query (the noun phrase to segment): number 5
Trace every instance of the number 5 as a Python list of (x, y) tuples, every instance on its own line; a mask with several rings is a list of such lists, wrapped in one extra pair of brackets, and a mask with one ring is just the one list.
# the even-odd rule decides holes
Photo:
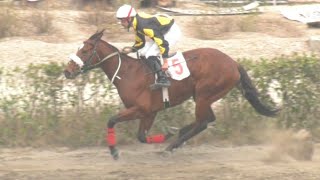
[(181, 64), (182, 63), (179, 63), (178, 59), (174, 59), (172, 60), (173, 66), (175, 69), (176, 74), (181, 75), (183, 72), (183, 68)]

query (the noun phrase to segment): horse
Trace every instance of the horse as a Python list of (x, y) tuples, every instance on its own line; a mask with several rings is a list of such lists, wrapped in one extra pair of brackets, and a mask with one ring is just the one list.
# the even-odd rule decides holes
[[(115, 47), (109, 43), (101, 39), (103, 35), (104, 29), (92, 35), (91, 37), (83, 42), (83, 46), (73, 55), (64, 70), (64, 74), (67, 79), (74, 79), (80, 74), (95, 68), (101, 68), (106, 75), (116, 88), (125, 108), (108, 120), (106, 130), (106, 142), (109, 148), (111, 154), (114, 159), (119, 159), (119, 152), (116, 146), (116, 137), (115, 126), (117, 123), (140, 119), (139, 127), (137, 138), (141, 143), (164, 143), (174, 134), (170, 133), (153, 135), (148, 135), (148, 132), (152, 126), (157, 113), (165, 108), (162, 101), (162, 90), (152, 90), (148, 87), (156, 80), (154, 76), (150, 75), (151, 71), (144, 61), (138, 58), (134, 58), (122, 53)], [(246, 71), (240, 64), (224, 53), (214, 48), (200, 48), (191, 50), (182, 53), (185, 58), (191, 75), (182, 80), (178, 81), (169, 78), (171, 82), (171, 86), (168, 89), (171, 107), (178, 105), (192, 97), (195, 103), (195, 121), (177, 130), (178, 136), (166, 148), (164, 152), (170, 152), (179, 147), (188, 140), (206, 129), (209, 123), (212, 123), (216, 118), (211, 106), (211, 104), (222, 98), (230, 91), (236, 87), (241, 90), (242, 94), (257, 112), (262, 115), (270, 117), (276, 116), (281, 108), (271, 108), (263, 104), (259, 98), (258, 93)]]

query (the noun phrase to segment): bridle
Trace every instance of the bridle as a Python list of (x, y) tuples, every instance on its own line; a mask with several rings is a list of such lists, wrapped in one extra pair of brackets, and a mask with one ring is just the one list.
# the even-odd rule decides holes
[[(94, 44), (93, 52), (92, 53), (88, 59), (87, 61), (83, 61), (76, 55), (74, 54), (71, 55), (70, 58), (73, 61), (80, 67), (80, 73), (82, 74), (87, 72), (98, 67), (108, 60), (112, 57), (116, 55), (118, 55), (119, 58), (118, 59), (119, 61), (117, 69), (114, 74), (111, 80), (111, 82), (112, 84), (116, 76), (118, 79), (122, 79), (118, 76), (117, 75), (121, 65), (121, 59), (119, 51), (114, 52), (108, 55), (102, 59), (100, 57), (96, 50), (97, 46), (99, 40), (96, 40)], [(93, 58), (96, 56), (98, 58), (98, 62), (94, 64), (92, 64)], [(84, 64), (82, 64), (78, 61), (80, 60)]]

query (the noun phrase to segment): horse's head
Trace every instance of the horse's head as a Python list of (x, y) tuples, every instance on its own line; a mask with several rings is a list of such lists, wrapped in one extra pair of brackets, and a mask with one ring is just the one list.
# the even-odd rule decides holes
[(91, 36), (88, 40), (84, 41), (83, 45), (79, 48), (76, 54), (71, 54), (70, 56), (70, 60), (67, 65), (67, 66), (64, 71), (65, 77), (68, 79), (74, 79), (78, 75), (83, 72), (88, 70), (94, 68), (96, 63), (97, 64), (100, 60), (100, 58), (97, 52), (97, 47), (101, 38), (103, 35), (104, 30), (98, 32)]

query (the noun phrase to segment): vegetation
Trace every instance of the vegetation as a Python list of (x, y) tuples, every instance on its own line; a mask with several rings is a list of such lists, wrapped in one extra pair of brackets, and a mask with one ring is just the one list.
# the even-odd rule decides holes
[(44, 11), (34, 10), (31, 15), (22, 15), (15, 9), (11, 6), (0, 6), (0, 38), (15, 36), (32, 35), (37, 35), (45, 33), (49, 33), (52, 29), (54, 29), (52, 24), (53, 20), (53, 18), (49, 13), (48, 11)]
[[(106, 79), (104, 74), (98, 70), (81, 76), (74, 81), (66, 80), (62, 74), (63, 64), (31, 65), (26, 69), (17, 69), (9, 72), (0, 67), (0, 86), (1, 90), (0, 99), (0, 145), (7, 146), (35, 146), (50, 145), (77, 146), (104, 145), (104, 137), (106, 124), (109, 118), (122, 108), (115, 89)], [(247, 59), (240, 61), (249, 71), (261, 93), (263, 101), (268, 102), (271, 106), (275, 106), (266, 95), (271, 95), (278, 105), (284, 107), (277, 118), (271, 119), (258, 115), (242, 96), (238, 90), (234, 90), (220, 102), (216, 103), (215, 112), (217, 116), (217, 121), (215, 127), (209, 129), (192, 141), (202, 138), (202, 140), (225, 139), (240, 144), (251, 142), (260, 143), (267, 135), (263, 134), (263, 129), (276, 128), (291, 128), (295, 129), (305, 128), (311, 131), (314, 135), (319, 137), (320, 128), (318, 119), (319, 115), (319, 77), (318, 73), (319, 65), (319, 57), (296, 56), (281, 57), (274, 59), (263, 59), (257, 63)], [(33, 34), (49, 33), (52, 28), (52, 18), (48, 9), (42, 10), (37, 7), (32, 10), (32, 14), (23, 15), (12, 6), (0, 6), (0, 38), (24, 34), (23, 30)], [(206, 39), (214, 38), (224, 32), (260, 32), (255, 24), (260, 22), (258, 14), (238, 18), (222, 19), (215, 17), (216, 21), (211, 21), (196, 16), (194, 20), (198, 25), (195, 30), (199, 34), (197, 38)], [(194, 106), (191, 99), (180, 106), (159, 113), (151, 133), (164, 132), (168, 126), (182, 127), (194, 120)], [(113, 5), (112, 10), (121, 4), (132, 2), (127, 0), (118, 1), (112, 0), (106, 1), (104, 6), (97, 2), (95, 7), (91, 6), (85, 8), (85, 1), (73, 1), (75, 5), (79, 2), (83, 9), (88, 11), (83, 17), (86, 23), (100, 27), (108, 25), (110, 32), (107, 37), (119, 36), (113, 32), (111, 24), (117, 24), (113, 14), (109, 14), (104, 11)], [(124, 143), (136, 140), (136, 132), (138, 128), (138, 121), (134, 121), (117, 125), (118, 143)], [(216, 28), (210, 28), (214, 23)], [(269, 28), (267, 32), (273, 32)]]
[[(4, 146), (40, 146), (57, 145), (73, 147), (95, 145), (104, 145), (104, 139), (106, 124), (109, 118), (122, 108), (116, 91), (99, 69), (80, 76), (74, 80), (66, 80), (62, 73), (64, 65), (53, 63), (41, 65), (31, 65), (25, 70), (18, 69), (8, 72), (1, 68), (0, 123), (0, 144)], [(241, 60), (241, 64), (247, 69), (261, 93), (262, 100), (272, 106), (282, 106), (282, 110), (277, 118), (269, 118), (258, 115), (236, 89), (231, 92), (223, 100), (216, 104), (215, 111), (217, 115), (216, 127), (209, 129), (197, 138), (210, 141), (216, 139), (233, 140), (233, 143), (241, 144), (250, 142), (261, 143), (265, 137), (262, 130), (270, 128), (298, 129), (305, 128), (311, 131), (315, 136), (319, 138), (320, 130), (319, 118), (320, 114), (319, 107), (320, 96), (319, 91), (320, 77), (318, 71), (320, 64), (317, 57), (313, 56), (297, 56), (281, 57), (271, 60), (263, 59), (259, 62), (253, 62), (247, 59)], [(176, 107), (159, 113), (151, 133), (164, 132), (168, 126), (182, 127), (194, 120), (193, 106), (192, 99)], [(127, 122), (116, 125), (119, 143), (124, 143), (136, 141), (136, 134), (138, 127), (138, 121)], [(277, 104), (273, 104), (268, 95), (270, 95)]]
[(14, 29), (14, 27), (17, 21), (15, 14), (8, 8), (6, 7), (1, 7), (0, 5), (0, 38), (1, 38), (14, 35), (13, 31)]
[[(278, 117), (274, 119), (263, 117), (257, 114), (243, 98), (240, 98), (239, 91), (233, 91), (227, 96), (223, 102), (222, 122), (217, 124), (220, 136), (229, 137), (236, 137), (238, 141), (251, 142), (258, 142), (263, 140), (263, 130), (268, 128), (291, 129), (299, 129), (304, 128), (310, 130), (318, 139), (320, 132), (320, 123), (318, 119), (320, 113), (318, 104), (320, 99), (319, 88), (320, 76), (317, 70), (320, 67), (319, 58), (315, 56), (308, 57), (304, 55), (302, 56), (295, 55), (290, 57), (281, 57), (270, 60), (268, 59), (262, 59), (259, 63), (246, 59), (240, 61), (250, 70), (250, 75), (254, 77), (254, 81), (260, 92), (260, 95), (264, 102), (269, 102), (270, 106), (274, 107), (267, 95), (271, 96), (273, 99), (282, 109)], [(257, 131), (259, 136), (257, 136)]]
[(34, 27), (36, 27), (38, 35), (39, 34), (48, 33), (53, 27), (52, 23), (53, 19), (48, 12), (34, 12), (31, 16), (32, 23)]

